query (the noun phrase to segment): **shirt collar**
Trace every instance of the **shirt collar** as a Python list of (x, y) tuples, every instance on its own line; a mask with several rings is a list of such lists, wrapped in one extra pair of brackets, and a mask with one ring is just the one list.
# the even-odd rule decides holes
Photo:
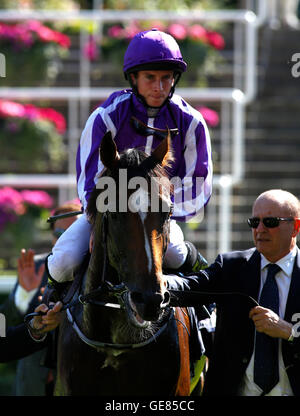
[[(294, 263), (297, 253), (297, 246), (295, 246), (294, 249), (285, 256), (276, 262), (276, 263), (282, 270), (287, 276), (291, 277), (293, 269)], [(263, 256), (265, 255), (261, 254), (261, 272), (270, 262)]]

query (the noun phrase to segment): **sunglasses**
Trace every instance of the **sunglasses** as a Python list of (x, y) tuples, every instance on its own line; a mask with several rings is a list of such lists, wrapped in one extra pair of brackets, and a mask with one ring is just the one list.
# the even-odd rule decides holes
[(270, 228), (275, 228), (279, 226), (281, 220), (282, 221), (290, 221), (288, 222), (294, 221), (294, 218), (290, 218), (270, 217), (265, 217), (261, 219), (257, 217), (252, 217), (247, 220), (249, 227), (256, 229), (261, 221), (262, 221), (265, 227)]
[(161, 138), (161, 139), (165, 139), (167, 137), (168, 131), (170, 132), (171, 136), (179, 134), (179, 132), (178, 128), (169, 129), (162, 129), (149, 126), (136, 118), (136, 117), (132, 116), (130, 120), (131, 125), (132, 125), (136, 132), (144, 136), (154, 135), (154, 134)]
[(56, 228), (52, 233), (53, 237), (58, 239), (65, 231), (65, 229), (61, 228)]

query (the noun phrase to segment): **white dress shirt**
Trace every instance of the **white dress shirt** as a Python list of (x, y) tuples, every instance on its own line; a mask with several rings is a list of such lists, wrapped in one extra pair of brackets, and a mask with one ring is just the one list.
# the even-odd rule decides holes
[(17, 308), (20, 312), (22, 314), (24, 314), (27, 310), (31, 301), (35, 295), (39, 288), (34, 289), (30, 291), (26, 291), (20, 284), (17, 287), (15, 294), (15, 304)]
[[(283, 319), (284, 317), (286, 305), (291, 279), (292, 273), (297, 252), (297, 246), (290, 253), (275, 263), (282, 269), (275, 277), (278, 286), (279, 294), (279, 316)], [(293, 396), (293, 394), (285, 368), (282, 356), (282, 340), (279, 338), (279, 381), (277, 384), (266, 396)], [(240, 396), (257, 396), (261, 395), (262, 391), (254, 382), (253, 378), (254, 368), (254, 351), (245, 373), (240, 390)], [(261, 278), (259, 296), (260, 296), (262, 288), (266, 280), (267, 274), (267, 266), (270, 262), (261, 254)]]

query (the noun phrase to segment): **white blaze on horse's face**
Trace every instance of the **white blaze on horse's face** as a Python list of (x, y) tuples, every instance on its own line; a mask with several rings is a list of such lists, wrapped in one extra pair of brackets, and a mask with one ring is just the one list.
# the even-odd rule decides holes
[[(150, 216), (153, 208), (154, 208), (153, 212), (159, 212), (156, 206), (152, 207), (152, 197), (149, 198), (149, 193), (147, 189), (141, 187), (131, 195), (128, 202), (129, 208), (131, 210), (138, 213), (142, 223), (144, 236), (146, 257), (147, 257), (147, 265), (148, 273), (151, 274), (153, 267), (153, 257), (155, 251), (155, 247), (153, 246), (152, 241), (149, 240), (149, 236), (146, 229), (146, 221), (149, 214)], [(169, 193), (165, 195), (163, 193), (161, 197), (165, 204), (164, 207), (170, 209), (171, 201)], [(154, 230), (150, 238), (153, 238), (153, 233), (156, 234)], [(151, 194), (153, 190), (153, 187), (151, 187)], [(158, 256), (156, 256), (156, 260), (158, 260)]]
[[(147, 181), (146, 184), (144, 184), (136, 183), (140, 186), (137, 190), (131, 194), (128, 200), (128, 205), (129, 211), (134, 212), (142, 212), (146, 213), (151, 209), (149, 203), (149, 197), (147, 189)], [(134, 179), (145, 180), (144, 178), (132, 178)]]
[(148, 262), (147, 266), (149, 274), (151, 273), (153, 265), (152, 262), (151, 247), (149, 239), (146, 231), (146, 227), (145, 223), (150, 208), (149, 201), (149, 196), (148, 191), (143, 187), (141, 187), (131, 195), (128, 201), (128, 205), (130, 210), (137, 212), (142, 222), (145, 243), (145, 247), (146, 255)]
[(152, 270), (153, 265), (152, 262), (151, 247), (148, 236), (146, 230), (145, 222), (148, 214), (148, 212), (144, 212), (140, 211), (138, 213), (140, 217), (141, 221), (143, 225), (144, 236), (145, 242), (145, 248), (146, 254), (148, 261), (148, 273), (150, 274)]

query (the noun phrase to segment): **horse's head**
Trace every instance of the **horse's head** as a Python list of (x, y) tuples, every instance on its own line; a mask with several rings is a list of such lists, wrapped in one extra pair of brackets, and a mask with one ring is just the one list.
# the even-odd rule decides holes
[(166, 283), (162, 273), (162, 264), (164, 253), (167, 247), (169, 234), (169, 220), (172, 208), (170, 195), (172, 190), (171, 184), (165, 171), (165, 167), (171, 159), (170, 142), (170, 136), (163, 140), (150, 156), (137, 149), (131, 149), (119, 154), (115, 143), (110, 133), (106, 133), (102, 141), (100, 151), (100, 158), (106, 168), (105, 172), (99, 179), (96, 190), (89, 200), (88, 213), (94, 228), (94, 245), (101, 244), (101, 239), (105, 242), (109, 264), (117, 271), (119, 282), (124, 284), (128, 290), (125, 302), (130, 320), (137, 326), (147, 326), (147, 322), (157, 320), (169, 302), (169, 293), (166, 288)]

